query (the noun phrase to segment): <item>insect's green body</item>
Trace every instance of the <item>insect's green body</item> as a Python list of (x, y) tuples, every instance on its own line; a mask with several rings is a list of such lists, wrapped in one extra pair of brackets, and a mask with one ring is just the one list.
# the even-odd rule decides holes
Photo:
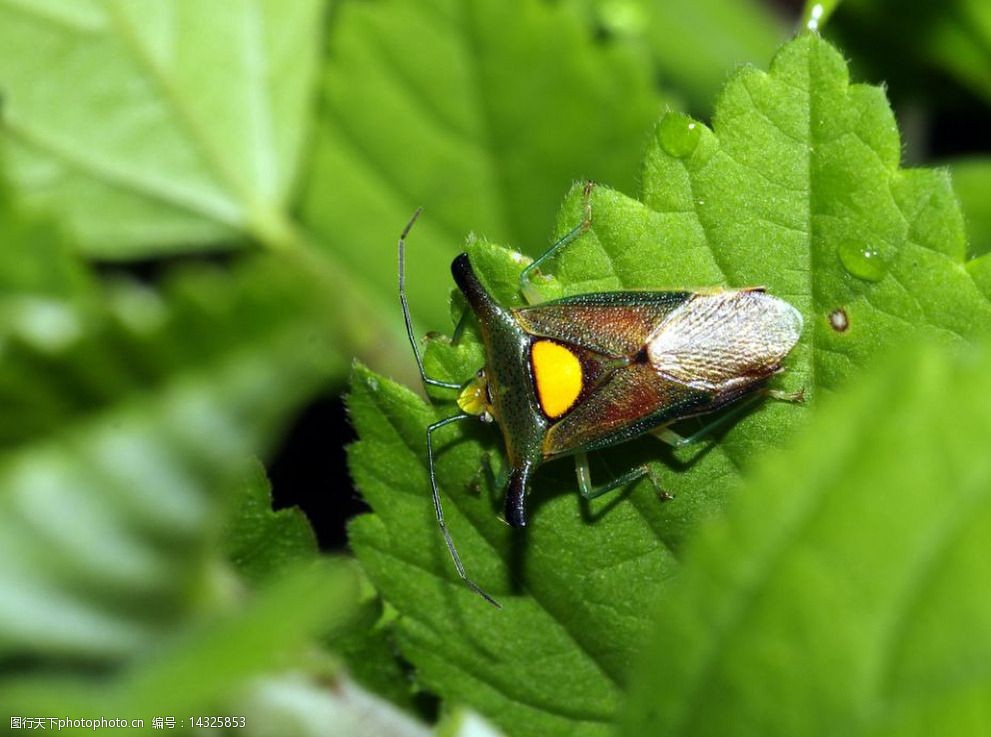
[[(485, 374), (491, 415), (501, 427), (511, 471), (506, 492), (506, 520), (515, 527), (527, 524), (524, 504), (531, 473), (546, 460), (607, 448), (681, 419), (717, 410), (747, 394), (780, 369), (779, 361), (794, 343), (786, 340), (777, 351), (762, 353), (756, 361), (749, 361), (727, 382), (684, 381), (657, 371), (649, 351), (668, 318), (700, 296), (688, 291), (649, 292), (625, 291), (579, 295), (529, 307), (511, 309), (499, 306), (478, 280), (467, 254), (460, 254), (452, 264), (452, 274), (479, 321), (487, 359)], [(539, 368), (531, 352), (535, 342), (550, 341), (576, 356), (582, 372), (579, 390), (571, 407), (559, 417), (549, 417), (539, 395), (535, 375)], [(724, 291), (725, 300), (758, 300), (777, 306), (786, 304), (757, 290)], [(794, 338), (802, 322), (790, 305), (783, 314), (794, 316)], [(746, 340), (746, 331), (741, 331), (741, 341)]]
[[(518, 528), (527, 524), (525, 502), (533, 472), (544, 462), (561, 456), (575, 455), (580, 493), (588, 499), (651, 474), (647, 466), (636, 468), (597, 488), (591, 485), (586, 454), (654, 431), (670, 443), (688, 442), (667, 427), (678, 420), (719, 410), (762, 387), (770, 377), (782, 370), (781, 363), (800, 337), (803, 319), (794, 307), (759, 288), (707, 291), (625, 291), (585, 294), (521, 308), (502, 307), (483, 287), (467, 254), (460, 254), (452, 264), (452, 274), (478, 322), (484, 343), (486, 362), (475, 378), (462, 385), (425, 376), (406, 301), (403, 276), (404, 241), (412, 220), (400, 240), (400, 293), (406, 327), (425, 384), (459, 390), (458, 404), (464, 413), (441, 420), (427, 429), (427, 447), (433, 498), (438, 521), (459, 574), (471, 588), (494, 604), (494, 600), (468, 578), (445, 524), (433, 466), (432, 433), (453, 421), (475, 417), (500, 424), (510, 468), (505, 501), (505, 521)], [(524, 293), (529, 274), (550, 255), (589, 229), (591, 214), (586, 187), (586, 219), (525, 270), (520, 278)]]

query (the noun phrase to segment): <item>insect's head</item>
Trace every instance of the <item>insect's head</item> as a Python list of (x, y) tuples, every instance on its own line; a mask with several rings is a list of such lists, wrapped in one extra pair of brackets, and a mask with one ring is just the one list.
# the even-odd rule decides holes
[(457, 397), (457, 403), (460, 409), (467, 414), (479, 417), (482, 422), (489, 423), (494, 421), (493, 410), (487, 377), (484, 368), (476, 373), (474, 377), (462, 386)]

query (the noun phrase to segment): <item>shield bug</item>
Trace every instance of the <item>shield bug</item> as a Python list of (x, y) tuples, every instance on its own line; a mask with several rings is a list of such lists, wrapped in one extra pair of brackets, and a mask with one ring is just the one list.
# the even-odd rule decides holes
[[(670, 425), (686, 418), (709, 414), (761, 393), (797, 401), (802, 397), (766, 390), (767, 380), (782, 370), (781, 362), (798, 341), (804, 321), (795, 307), (759, 287), (701, 291), (620, 291), (583, 294), (518, 308), (501, 306), (484, 287), (465, 252), (455, 258), (450, 271), (479, 325), (486, 357), (485, 365), (464, 385), (427, 377), (414, 334), (405, 289), (405, 240), (419, 213), (418, 209), (399, 239), (399, 291), (406, 329), (424, 384), (458, 391), (457, 402), (461, 412), (430, 425), (425, 432), (435, 516), (458, 573), (471, 589), (498, 606), (467, 574), (445, 523), (434, 468), (432, 433), (453, 422), (473, 418), (500, 424), (510, 471), (505, 491), (505, 519), (514, 528), (527, 525), (526, 503), (531, 477), (541, 464), (560, 457), (574, 456), (580, 493), (587, 500), (647, 477), (657, 486), (646, 464), (596, 486), (591, 483), (587, 454), (651, 432), (672, 445), (686, 445), (705, 433), (709, 427), (686, 439), (671, 430)], [(591, 226), (590, 184), (585, 189), (585, 218), (521, 273), (521, 291), (526, 294), (532, 272)]]

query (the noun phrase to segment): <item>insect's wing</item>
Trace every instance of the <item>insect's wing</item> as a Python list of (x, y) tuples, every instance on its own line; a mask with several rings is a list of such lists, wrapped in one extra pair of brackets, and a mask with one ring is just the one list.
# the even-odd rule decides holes
[[(651, 325), (640, 346), (646, 350), (645, 360), (615, 369), (567, 414), (549, 428), (543, 442), (544, 457), (603, 448), (634, 437), (675, 420), (715, 410), (748, 393), (779, 369), (781, 361), (796, 344), (802, 329), (802, 316), (788, 303), (757, 290), (737, 290), (707, 294), (685, 293), (683, 299), (667, 302), (673, 306)], [(610, 335), (612, 347), (619, 348), (621, 338), (636, 338), (642, 324), (631, 318), (626, 323), (631, 329)], [(563, 324), (561, 331), (571, 330), (581, 344), (587, 347), (595, 336), (582, 336), (582, 324), (576, 319), (572, 327)]]
[(544, 456), (548, 458), (577, 451), (591, 451), (631, 439), (675, 419), (705, 412), (713, 408), (713, 393), (690, 387), (662, 376), (645, 363), (629, 365), (617, 370), (569, 413), (549, 428), (543, 442)]
[(649, 361), (656, 371), (667, 377), (693, 387), (717, 392), (730, 389), (742, 382), (766, 378), (779, 369), (781, 362), (798, 341), (802, 328), (802, 316), (789, 303), (760, 291), (742, 290), (694, 295), (670, 313), (647, 340), (646, 348)]
[(692, 292), (643, 292), (626, 291), (618, 292), (583, 294), (513, 311), (523, 329), (534, 335), (582, 347), (606, 356), (633, 356), (644, 347), (646, 341), (668, 315), (691, 298)]

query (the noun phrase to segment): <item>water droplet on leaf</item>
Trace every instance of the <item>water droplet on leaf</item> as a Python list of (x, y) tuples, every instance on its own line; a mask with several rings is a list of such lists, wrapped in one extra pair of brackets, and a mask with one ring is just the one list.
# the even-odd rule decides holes
[(876, 282), (882, 279), (886, 271), (886, 267), (878, 251), (872, 247), (852, 242), (844, 242), (837, 249), (839, 260), (847, 272), (856, 277), (865, 281)]
[(679, 158), (684, 158), (692, 154), (697, 146), (701, 135), (701, 125), (688, 116), (681, 113), (667, 113), (661, 121), (658, 128), (658, 137), (662, 147), (669, 155)]
[(807, 29), (814, 31), (818, 30), (820, 22), (824, 13), (824, 9), (822, 3), (817, 3), (810, 9), (807, 25)]

